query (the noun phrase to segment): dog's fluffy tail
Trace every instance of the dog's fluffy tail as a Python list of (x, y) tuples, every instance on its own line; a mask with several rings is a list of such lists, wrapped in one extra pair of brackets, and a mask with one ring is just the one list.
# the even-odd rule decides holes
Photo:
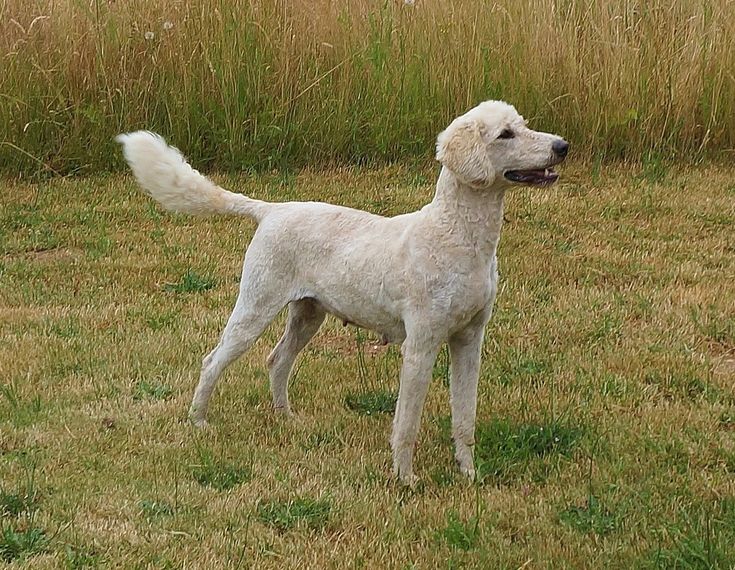
[(243, 195), (230, 192), (218, 186), (191, 167), (177, 149), (166, 144), (165, 140), (158, 135), (147, 131), (139, 131), (131, 133), (118, 135), (115, 140), (123, 145), (123, 154), (141, 187), (167, 210), (195, 215), (216, 213), (246, 215), (260, 221), (266, 214), (269, 204), (265, 202), (249, 198)]

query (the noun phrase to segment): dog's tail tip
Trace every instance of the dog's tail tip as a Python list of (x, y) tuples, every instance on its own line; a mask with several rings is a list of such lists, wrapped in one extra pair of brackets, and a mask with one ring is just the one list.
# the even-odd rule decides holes
[(161, 135), (148, 130), (140, 130), (117, 134), (113, 139), (123, 147), (123, 152), (134, 146), (140, 145), (144, 145), (152, 143), (160, 147), (165, 148), (169, 146)]

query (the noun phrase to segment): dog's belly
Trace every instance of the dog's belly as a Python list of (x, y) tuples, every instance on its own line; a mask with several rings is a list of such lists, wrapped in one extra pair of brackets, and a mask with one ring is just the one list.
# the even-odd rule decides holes
[(317, 301), (325, 311), (333, 315), (346, 325), (350, 324), (373, 331), (380, 335), (385, 344), (401, 344), (406, 336), (404, 323), (400, 318), (391, 314), (382, 307), (369, 303), (361, 303), (359, 312), (355, 311), (355, 307), (345, 306), (348, 304), (340, 303), (333, 299), (328, 299), (319, 295), (308, 295)]

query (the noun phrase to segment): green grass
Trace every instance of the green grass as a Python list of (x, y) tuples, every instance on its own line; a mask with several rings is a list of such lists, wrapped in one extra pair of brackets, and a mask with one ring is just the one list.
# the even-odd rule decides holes
[(641, 566), (641, 568), (703, 570), (724, 570), (732, 568), (734, 559), (732, 542), (735, 537), (735, 502), (729, 497), (705, 509), (681, 512), (678, 522), (668, 525), (667, 532), (671, 540), (668, 546), (660, 546), (651, 550)]
[(64, 567), (70, 570), (74, 570), (86, 568), (100, 568), (103, 564), (103, 560), (101, 556), (92, 550), (72, 545), (66, 545), (64, 549)]
[(165, 285), (165, 290), (177, 293), (201, 293), (211, 289), (217, 284), (213, 278), (201, 275), (189, 269), (188, 269), (177, 283), (169, 283)]
[(0, 560), (8, 562), (30, 558), (46, 551), (51, 540), (44, 529), (38, 526), (38, 512), (40, 508), (40, 494), (36, 481), (36, 474), (37, 464), (34, 458), (21, 455), (19, 461), (24, 472), (16, 483), (17, 491), (5, 491), (0, 485)]
[(156, 382), (150, 382), (146, 380), (140, 380), (136, 386), (133, 397), (137, 399), (165, 400), (171, 397), (173, 390), (170, 386)]
[(252, 472), (250, 468), (239, 463), (235, 463), (227, 461), (214, 459), (208, 451), (204, 450), (200, 450), (198, 464), (193, 467), (192, 472), (192, 476), (201, 486), (211, 488), (218, 491), (228, 491), (251, 480), (252, 476)]
[(616, 517), (605, 508), (597, 497), (590, 495), (583, 506), (574, 505), (563, 510), (559, 515), (559, 520), (563, 523), (568, 525), (581, 533), (593, 533), (599, 535), (605, 535), (615, 530), (617, 522)]
[(16, 529), (11, 526), (6, 526), (4, 523), (0, 532), (0, 560), (7, 562), (12, 562), (19, 559), (27, 559), (46, 551), (49, 540), (45, 533), (42, 529), (33, 527), (22, 529)]
[(494, 419), (489, 422), (478, 424), (476, 431), (476, 443), (475, 452), (477, 476), (479, 481), (505, 483), (518, 479), (527, 472), (531, 471), (536, 479), (547, 476), (552, 461), (556, 456), (569, 457), (583, 432), (581, 428), (569, 426), (561, 422), (546, 422), (530, 424), (515, 424), (504, 419)]
[(394, 391), (380, 390), (357, 393), (350, 393), (345, 396), (345, 404), (348, 409), (361, 415), (388, 414), (392, 414), (395, 409), (397, 399), (397, 395)]
[(24, 513), (30, 513), (37, 509), (38, 498), (34, 492), (9, 492), (0, 489), (0, 516), (5, 517), (17, 517)]
[(450, 511), (447, 517), (447, 526), (439, 533), (440, 538), (448, 544), (452, 548), (467, 551), (471, 550), (476, 547), (481, 537), (479, 525), (479, 516), (472, 517), (467, 522), (460, 519), (456, 512)]
[[(329, 318), (299, 358), (290, 390), (293, 418), (272, 414), (265, 358), (281, 335), (285, 321), (282, 314), (250, 351), (225, 372), (212, 400), (208, 429), (194, 430), (186, 416), (203, 358), (215, 344), (235, 302), (243, 255), (255, 226), (240, 218), (189, 218), (160, 212), (128, 177), (60, 179), (32, 182), (3, 179), (0, 219), (0, 563), (23, 569), (232, 567), (407, 568), (729, 568), (735, 560), (732, 481), (735, 468), (732, 317), (733, 242), (727, 223), (734, 215), (735, 171), (727, 166), (673, 167), (660, 176), (648, 164), (566, 163), (557, 187), (509, 191), (499, 255), (500, 289), (483, 347), (476, 442), (478, 484), (467, 483), (454, 464), (449, 425), (448, 354), (441, 351), (426, 400), (414, 466), (422, 484), (407, 491), (394, 482), (389, 441), (392, 410), (400, 366), (400, 350), (382, 346), (378, 337)], [(392, 215), (416, 209), (431, 199), (435, 167), (397, 164), (379, 169), (361, 167), (216, 176), (218, 183), (260, 199), (324, 200)], [(187, 271), (217, 286), (169, 292), (165, 285), (184, 283)], [(109, 250), (92, 244), (107, 235)]]
[(332, 508), (331, 502), (327, 499), (315, 499), (308, 497), (299, 497), (285, 501), (274, 500), (261, 503), (257, 509), (257, 518), (261, 523), (275, 528), (282, 532), (291, 530), (301, 525), (312, 530), (319, 530), (327, 524)]
[(139, 504), (142, 514), (149, 520), (153, 520), (162, 517), (169, 517), (175, 515), (175, 507), (166, 501), (145, 499), (147, 500), (141, 500)]

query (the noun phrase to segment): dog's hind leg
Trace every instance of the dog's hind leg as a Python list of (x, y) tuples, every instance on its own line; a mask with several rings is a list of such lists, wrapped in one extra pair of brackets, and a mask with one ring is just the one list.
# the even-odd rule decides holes
[(266, 360), (269, 369), (270, 383), (274, 410), (289, 413), (290, 409), (288, 397), (288, 382), (290, 373), (296, 357), (318, 330), (325, 317), (325, 312), (319, 304), (312, 299), (306, 298), (289, 303), (288, 316), (285, 332)]
[(218, 345), (203, 359), (200, 379), (195, 391), (189, 412), (189, 418), (197, 426), (205, 425), (209, 400), (223, 370), (249, 349), (288, 301), (287, 296), (271, 282), (265, 285), (260, 278), (260, 283), (254, 294), (252, 288), (244, 282), (234, 309), (223, 332)]

